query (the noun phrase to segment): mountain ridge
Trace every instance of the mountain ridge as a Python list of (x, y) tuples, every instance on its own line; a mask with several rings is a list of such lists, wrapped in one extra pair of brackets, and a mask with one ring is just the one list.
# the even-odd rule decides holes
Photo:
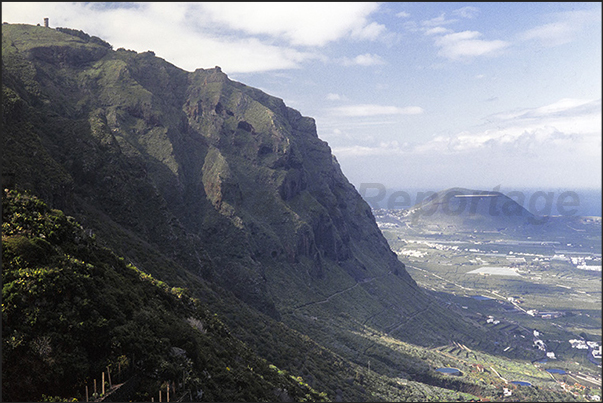
[[(257, 266), (257, 260), (270, 263), (275, 259), (294, 265), (303, 260), (312, 265), (311, 276), (320, 277), (326, 269), (323, 260), (342, 261), (353, 278), (362, 279), (366, 265), (350, 252), (350, 244), (364, 241), (357, 231), (369, 229), (384, 252), (389, 248), (375, 225), (370, 209), (358, 195), (333, 161), (328, 145), (317, 137), (314, 121), (285, 106), (281, 100), (241, 84), (231, 82), (220, 69), (198, 70), (187, 75), (188, 91), (183, 87), (185, 73), (155, 58), (149, 51), (139, 55), (123, 50), (109, 52), (106, 46), (88, 42), (79, 47), (59, 46), (55, 40), (49, 52), (40, 46), (33, 46), (20, 61), (29, 67), (17, 73), (34, 68), (39, 78), (23, 98), (39, 93), (43, 108), (56, 109), (46, 115), (37, 130), (42, 130), (40, 152), (49, 155), (45, 170), (57, 172), (59, 179), (33, 185), (48, 200), (57, 199), (57, 207), (74, 208), (68, 203), (77, 203), (72, 193), (90, 193), (102, 188), (95, 208), (106, 211), (119, 226), (134, 228), (148, 239), (173, 247), (174, 239), (197, 238), (197, 251), (213, 246), (220, 258), (235, 255), (233, 249), (252, 249), (254, 259), (243, 259), (248, 267)], [(139, 214), (121, 200), (125, 185), (147, 193), (145, 204), (130, 199), (146, 212)], [(412, 283), (393, 253), (370, 253), (375, 261), (380, 261)], [(50, 77), (70, 74), (77, 77), (60, 95)], [(110, 164), (125, 164), (120, 157), (126, 157), (130, 175), (120, 181)], [(69, 157), (59, 168), (55, 161), (65, 159), (61, 151), (75, 146), (81, 157)], [(161, 75), (162, 70), (172, 69), (175, 74), (153, 83), (140, 77)], [(212, 242), (212, 238), (233, 236), (237, 232), (239, 242)], [(84, 143), (65, 132), (90, 133)], [(277, 211), (290, 217), (278, 223), (270, 222)], [(180, 103), (187, 116), (174, 106), (177, 93), (186, 98)], [(256, 268), (253, 281), (262, 289), (261, 269)], [(144, 221), (143, 214), (165, 222), (158, 226)], [(5, 65), (4, 75), (9, 83), (15, 71)], [(289, 239), (274, 236), (276, 227), (278, 232), (293, 234)], [(362, 221), (351, 233), (347, 222)], [(269, 239), (274, 249), (258, 242), (262, 237)], [(239, 291), (239, 297), (247, 298), (254, 290)], [(275, 314), (268, 301), (258, 304)], [(66, 118), (50, 119), (46, 116), (63, 113)], [(310, 215), (303, 211), (309, 204), (316, 214)], [(152, 110), (155, 104), (167, 107), (160, 112)], [(175, 217), (180, 224), (174, 228), (169, 217)], [(75, 106), (66, 93), (79, 100)], [(86, 49), (84, 56), (79, 57), (80, 47)], [(314, 160), (301, 166), (310, 155)], [(146, 73), (142, 75), (140, 62), (144, 64)], [(213, 281), (221, 275), (213, 271)], [(61, 191), (42, 187), (69, 189)], [(103, 50), (92, 53), (88, 48)], [(283, 130), (292, 134), (283, 137)]]
[[(463, 318), (418, 287), (390, 247), (377, 226), (370, 208), (343, 174), (327, 143), (319, 139), (314, 120), (286, 106), (283, 100), (229, 79), (218, 67), (188, 73), (148, 52), (140, 53), (118, 49), (78, 31), (8, 24), (3, 25), (3, 156), (2, 173), (3, 187), (26, 189), (75, 218), (99, 240), (140, 269), (173, 287), (183, 287), (220, 314), (229, 327), (256, 351), (280, 367), (305, 376), (311, 386), (329, 392), (329, 397), (353, 400), (370, 398), (372, 392), (353, 379), (342, 391), (343, 384), (370, 360), (380, 376), (394, 377), (400, 365), (407, 373), (438, 385), (442, 382), (418, 359), (402, 355), (394, 359), (385, 351), (367, 353), (372, 345), (364, 334), (371, 331), (423, 346), (439, 346), (463, 339), (463, 344), (497, 348), (484, 327)], [(320, 344), (306, 343), (304, 336)], [(298, 354), (304, 344), (304, 356)]]

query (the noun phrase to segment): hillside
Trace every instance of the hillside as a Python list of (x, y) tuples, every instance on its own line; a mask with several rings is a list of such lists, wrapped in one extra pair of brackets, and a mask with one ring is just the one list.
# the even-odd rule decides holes
[[(140, 53), (113, 47), (100, 39), (75, 30), (3, 24), (2, 80), (3, 84), (2, 187), (31, 191), (51, 206), (73, 217), (104, 246), (143, 272), (174, 288), (184, 288), (224, 320), (232, 334), (264, 359), (304, 380), (333, 400), (407, 399), (417, 396), (415, 387), (399, 388), (398, 377), (436, 387), (464, 388), (444, 382), (421, 357), (378, 345), (369, 335), (379, 334), (423, 348), (444, 346), (458, 342), (487, 351), (496, 349), (496, 334), (454, 312), (416, 285), (383, 236), (369, 207), (344, 176), (328, 145), (318, 137), (313, 120), (286, 106), (284, 101), (229, 79), (219, 67), (186, 72), (148, 52)], [(359, 374), (369, 363), (376, 382), (361, 381)], [(428, 392), (447, 400), (452, 392), (430, 388)], [(466, 390), (482, 392), (471, 385)]]
[[(141, 54), (121, 49), (114, 52), (104, 43), (57, 30), (18, 25), (3, 26), (3, 69), (5, 123), (3, 176), (42, 197), (54, 207), (64, 209), (138, 267), (164, 280), (185, 282), (190, 273), (234, 293), (236, 297), (273, 318), (306, 328), (300, 321), (317, 308), (348, 312), (366, 319), (382, 311), (388, 318), (371, 320), (378, 326), (386, 327), (419, 311), (431, 312), (431, 302), (408, 275), (379, 230), (370, 209), (341, 172), (327, 144), (318, 138), (313, 120), (288, 107), (281, 100), (231, 80), (218, 68), (187, 73), (147, 52)], [(336, 292), (354, 287), (330, 306), (315, 305)]]
[(257, 356), (231, 334), (226, 326), (183, 289), (171, 287), (141, 272), (107, 249), (101, 247), (78, 224), (58, 210), (52, 210), (36, 198), (13, 191), (4, 191), (2, 202), (3, 320), (2, 389), (3, 401), (38, 401), (50, 396), (74, 397), (84, 401), (86, 385), (92, 397), (94, 378), (98, 383), (98, 393), (101, 393), (101, 373), (108, 369), (107, 380), (112, 372), (115, 385), (126, 382), (133, 387), (128, 395), (121, 395), (121, 399), (148, 400), (163, 390), (164, 396), (170, 383), (172, 396), (189, 396), (216, 401), (271, 401), (289, 397), (296, 400), (324, 400), (326, 395), (320, 395), (299, 380), (287, 375)]
[[(104, 401), (146, 401), (159, 395), (189, 401), (325, 401), (327, 394), (315, 392), (301, 377), (290, 375), (259, 357), (236, 338), (222, 322), (184, 289), (172, 287), (140, 271), (106, 248), (99, 246), (95, 239), (76, 222), (59, 210), (52, 210), (36, 198), (16, 191), (4, 190), (2, 199), (3, 319), (2, 393), (4, 401), (68, 401), (100, 398)], [(497, 373), (477, 369), (487, 365), (496, 365), (506, 377), (519, 376), (537, 384), (541, 389), (514, 389), (514, 399), (546, 401), (574, 400), (572, 396), (552, 390), (551, 378), (527, 363), (517, 363), (472, 351), (458, 344), (434, 349), (417, 348), (365, 327), (362, 335), (373, 342), (371, 358), (384, 354), (397, 361), (397, 370), (403, 374), (380, 375), (379, 360), (375, 361), (373, 371), (350, 363), (319, 347), (306, 338), (297, 339), (299, 354), (313, 346), (312, 353), (322, 357), (323, 364), (315, 372), (330, 379), (340, 377), (348, 396), (354, 400), (391, 401), (461, 401), (469, 399), (501, 397), (503, 387)], [(431, 369), (437, 366), (461, 367), (467, 372), (464, 379), (440, 375)], [(337, 400), (342, 398), (343, 390), (335, 393)]]
[[(377, 229), (370, 210), (341, 173), (326, 144), (317, 138), (313, 121), (286, 107), (282, 101), (230, 80), (218, 68), (187, 73), (148, 53), (140, 54), (124, 50), (111, 51), (103, 45), (51, 30), (11, 25), (4, 27), (3, 79), (7, 89), (5, 153), (5, 172), (55, 205), (83, 217), (83, 223), (101, 233), (114, 233), (109, 223), (159, 247), (159, 252), (168, 256), (187, 249), (176, 258), (189, 270), (232, 290), (237, 297), (278, 319), (285, 309), (321, 298), (333, 285), (328, 281), (335, 278), (351, 285), (370, 276), (398, 273), (399, 281), (417, 289)], [(43, 32), (53, 44), (30, 44), (29, 32)], [(126, 255), (144, 267), (145, 254), (121, 246)], [(289, 290), (280, 286), (282, 281), (292, 282), (300, 288), (292, 300)], [(30, 168), (32, 154), (36, 154), (36, 165)], [(34, 107), (26, 113), (23, 102)]]

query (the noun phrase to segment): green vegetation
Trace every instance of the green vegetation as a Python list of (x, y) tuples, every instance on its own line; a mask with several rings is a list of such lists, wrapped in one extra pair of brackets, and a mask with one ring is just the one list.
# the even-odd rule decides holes
[[(149, 53), (112, 48), (80, 31), (7, 24), (3, 26), (3, 134), (1, 139), (3, 188), (27, 190), (30, 194), (7, 192), (7, 227), (4, 239), (6, 301), (3, 332), (3, 389), (10, 398), (24, 393), (30, 399), (83, 398), (84, 391), (108, 366), (112, 377), (136, 389), (133, 399), (150, 399), (160, 390), (203, 400), (319, 400), (325, 397), (300, 384), (306, 383), (332, 400), (355, 401), (378, 400), (460, 400), (501, 397), (502, 379), (465, 372), (461, 378), (449, 378), (433, 370), (441, 365), (461, 366), (472, 357), (466, 350), (453, 350), (454, 358), (442, 358), (462, 343), (486, 361), (499, 354), (520, 364), (501, 358), (500, 366), (523, 365), (533, 354), (533, 346), (518, 343), (504, 354), (500, 345), (512, 337), (452, 308), (420, 287), (391, 250), (368, 206), (340, 171), (327, 144), (318, 138), (314, 121), (259, 90), (229, 80), (219, 68), (186, 72)], [(572, 395), (557, 394), (555, 382), (543, 383), (531, 392), (535, 399), (571, 399)], [(13, 217), (11, 205), (20, 206), (22, 217)], [(32, 194), (52, 208), (44, 208)]]
[[(600, 259), (601, 246), (598, 240), (601, 230), (601, 219), (573, 217), (551, 217), (546, 225), (526, 234), (513, 233), (513, 229), (492, 231), (470, 231), (444, 235), (428, 224), (405, 225), (409, 219), (404, 211), (377, 211), (377, 219), (392, 247), (407, 262), (407, 268), (417, 282), (453, 310), (458, 310), (487, 327), (492, 334), (496, 334), (497, 348), (482, 350), (518, 361), (524, 359), (531, 369), (558, 368), (563, 369), (572, 375), (555, 376), (557, 382), (581, 396), (600, 394), (600, 360), (588, 358), (588, 350), (573, 348), (568, 340), (580, 340), (601, 343), (601, 272), (579, 268), (570, 258)], [(505, 275), (480, 275), (473, 272), (482, 267), (506, 267)], [(538, 386), (532, 375), (523, 370), (502, 377), (525, 378)], [(546, 352), (554, 354), (551, 358), (533, 344), (539, 338), (546, 344)], [(463, 356), (467, 352), (454, 347), (450, 352), (455, 356)], [(498, 369), (502, 375), (505, 369)], [(508, 363), (502, 367), (512, 367)]]
[(139, 386), (129, 398), (146, 400), (155, 395), (166, 382), (172, 385), (172, 393), (181, 396), (188, 393), (210, 401), (272, 401), (284, 394), (295, 400), (324, 400), (325, 396), (308, 387), (300, 377), (295, 378), (260, 359), (230, 333), (226, 326), (181, 288), (174, 288), (143, 273), (106, 249), (99, 246), (78, 224), (58, 210), (52, 210), (36, 198), (14, 191), (4, 191), (2, 202), (2, 257), (3, 261), (2, 322), (3, 353), (2, 357), (3, 399), (7, 401), (32, 401), (45, 400), (50, 396), (85, 398), (85, 385), (92, 392), (92, 381), (108, 368), (115, 384), (140, 376)]

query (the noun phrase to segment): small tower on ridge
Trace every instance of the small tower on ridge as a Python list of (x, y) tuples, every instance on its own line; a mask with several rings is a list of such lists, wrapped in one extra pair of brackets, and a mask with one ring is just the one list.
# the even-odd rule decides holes
[(44, 27), (48, 28), (49, 26), (49, 18), (44, 18)]

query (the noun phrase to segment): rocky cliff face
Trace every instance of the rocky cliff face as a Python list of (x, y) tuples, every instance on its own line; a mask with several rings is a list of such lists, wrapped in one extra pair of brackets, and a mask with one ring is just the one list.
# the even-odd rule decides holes
[(314, 121), (285, 105), (283, 101), (230, 79), (218, 67), (186, 72), (147, 52), (141, 54), (123, 49), (111, 50), (106, 43), (82, 33), (19, 25), (3, 26), (3, 176), (21, 187), (31, 189), (50, 203), (72, 214), (121, 254), (165, 281), (182, 281), (191, 274), (231, 292), (247, 304), (298, 329), (307, 328), (309, 319), (339, 314), (351, 315), (351, 322), (367, 324), (411, 338), (447, 340), (451, 333), (425, 337), (412, 321), (421, 316), (425, 325), (442, 312), (416, 285), (380, 233), (370, 209), (343, 174), (327, 143), (318, 138)]

